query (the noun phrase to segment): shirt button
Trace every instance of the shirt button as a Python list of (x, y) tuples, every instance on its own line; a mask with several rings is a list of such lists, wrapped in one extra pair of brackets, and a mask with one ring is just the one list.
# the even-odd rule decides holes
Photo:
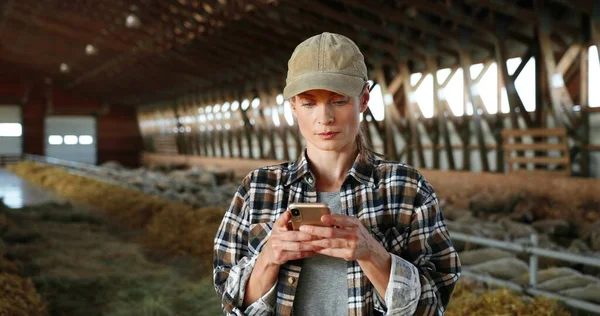
[(313, 179), (312, 177), (308, 177), (307, 180), (308, 183), (312, 185), (314, 180)]
[(288, 282), (289, 284), (293, 284), (294, 283), (296, 279), (293, 277), (288, 277)]

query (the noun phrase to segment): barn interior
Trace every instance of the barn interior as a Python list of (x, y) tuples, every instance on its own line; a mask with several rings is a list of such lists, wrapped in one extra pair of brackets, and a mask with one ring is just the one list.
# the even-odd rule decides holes
[(371, 96), (368, 109), (361, 115), (361, 126), (375, 150), (389, 159), (416, 167), (435, 188), (453, 242), (463, 265), (462, 276), (448, 307), (448, 315), (600, 315), (600, 7), (599, 0), (305, 0), (0, 0), (0, 314), (17, 315), (218, 315), (222, 311), (212, 283), (213, 238), (241, 180), (255, 168), (296, 160), (306, 146), (288, 100), (283, 97), (288, 61), (297, 43), (326, 31), (346, 35), (359, 45), (369, 69)]

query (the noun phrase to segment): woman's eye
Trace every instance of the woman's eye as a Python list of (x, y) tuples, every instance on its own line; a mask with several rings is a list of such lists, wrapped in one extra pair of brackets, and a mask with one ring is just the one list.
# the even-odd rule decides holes
[(302, 103), (302, 106), (305, 107), (310, 107), (314, 106), (314, 103), (306, 102), (308, 103)]
[(346, 100), (341, 100), (337, 101), (334, 101), (333, 104), (336, 105), (343, 105), (347, 104), (348, 101)]

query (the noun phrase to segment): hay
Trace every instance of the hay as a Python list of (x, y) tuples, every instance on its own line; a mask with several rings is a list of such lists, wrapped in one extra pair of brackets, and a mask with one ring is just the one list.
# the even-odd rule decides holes
[(0, 273), (0, 315), (22, 316), (37, 316), (46, 314), (46, 307), (40, 296), (35, 290), (33, 283), (28, 279), (24, 279), (17, 275), (6, 273)]
[(8, 169), (27, 180), (47, 188), (68, 199), (85, 203), (100, 209), (112, 219), (127, 227), (137, 229), (141, 228), (146, 230), (149, 243), (177, 254), (189, 254), (211, 258), (214, 245), (213, 240), (226, 209), (215, 207), (209, 207), (197, 209), (182, 203), (165, 200), (160, 198), (106, 183), (74, 175), (58, 168), (36, 164), (32, 162), (22, 162), (9, 166)]
[(558, 302), (540, 297), (532, 298), (515, 293), (505, 289), (478, 291), (460, 281), (452, 296), (447, 310), (446, 315), (451, 316), (474, 315), (513, 315), (544, 316), (548, 315), (559, 316), (564, 316), (571, 315)]

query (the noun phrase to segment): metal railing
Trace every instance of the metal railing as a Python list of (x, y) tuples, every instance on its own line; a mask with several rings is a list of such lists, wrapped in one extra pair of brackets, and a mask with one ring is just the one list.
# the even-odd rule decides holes
[(540, 257), (556, 259), (568, 262), (577, 263), (596, 267), (600, 267), (600, 259), (580, 255), (541, 248), (538, 247), (538, 239), (536, 234), (531, 234), (529, 244), (514, 243), (476, 236), (455, 232), (450, 232), (452, 240), (460, 241), (521, 253), (529, 254), (529, 281), (527, 285), (523, 286), (514, 282), (505, 280), (474, 272), (467, 267), (462, 268), (462, 276), (486, 283), (503, 287), (535, 296), (542, 296), (562, 302), (567, 305), (583, 310), (594, 313), (600, 313), (600, 305), (559, 294), (537, 289), (538, 258)]

